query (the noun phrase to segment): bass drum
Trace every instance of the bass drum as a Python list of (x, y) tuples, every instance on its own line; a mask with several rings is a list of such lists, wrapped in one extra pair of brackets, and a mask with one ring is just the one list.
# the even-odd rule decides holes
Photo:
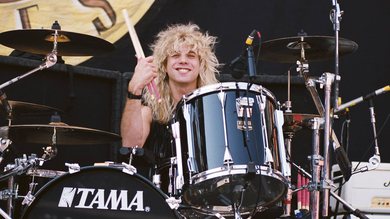
[(92, 167), (84, 167), (78, 172), (71, 174), (68, 173), (53, 180), (40, 189), (35, 198), (25, 210), (22, 217), (24, 219), (50, 219), (91, 218), (98, 219), (117, 218), (135, 219), (144, 218), (179, 218), (176, 211), (172, 210), (169, 206), (166, 201), (167, 196), (164, 194), (145, 178), (137, 174), (131, 174), (124, 172), (122, 168), (98, 166)]

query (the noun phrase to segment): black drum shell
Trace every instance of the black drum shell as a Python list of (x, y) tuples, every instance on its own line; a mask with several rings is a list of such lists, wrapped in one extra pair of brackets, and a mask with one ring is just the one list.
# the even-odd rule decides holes
[[(131, 174), (123, 172), (123, 168), (99, 166), (84, 167), (78, 172), (71, 174), (65, 174), (53, 180), (40, 189), (37, 194), (34, 201), (25, 210), (22, 217), (24, 219), (43, 219), (54, 218), (58, 219), (73, 218), (135, 218), (178, 218), (177, 213), (169, 207), (166, 201), (167, 196), (160, 190), (154, 187), (152, 183), (143, 177), (135, 173)], [(65, 187), (72, 188), (76, 190), (72, 201), (64, 200), (67, 205), (66, 207), (59, 207), (59, 201), (65, 197), (62, 194)], [(113, 190), (119, 198), (122, 190), (127, 196), (127, 203), (124, 204), (123, 198), (113, 209), (112, 201), (107, 201), (110, 193)], [(99, 209), (99, 203), (107, 204), (107, 209)], [(134, 200), (136, 194), (140, 194), (143, 193), (136, 200)], [(131, 205), (132, 201), (136, 204), (139, 202), (141, 206), (135, 205)], [(85, 202), (80, 200), (84, 194)], [(128, 209), (123, 209), (123, 206), (128, 206)], [(92, 208), (88, 208), (84, 206), (92, 206)], [(97, 195), (99, 189), (101, 194)], [(91, 190), (85, 193), (86, 189)], [(80, 191), (84, 188), (84, 192)], [(137, 210), (138, 207), (143, 207), (141, 208)]]

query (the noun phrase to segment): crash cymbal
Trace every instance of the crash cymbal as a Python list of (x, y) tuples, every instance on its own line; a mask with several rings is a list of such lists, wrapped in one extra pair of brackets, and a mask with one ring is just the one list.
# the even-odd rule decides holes
[[(55, 30), (51, 29), (22, 29), (20, 30), (14, 30), (0, 33), (0, 43), (8, 47), (29, 53), (46, 55), (53, 50), (53, 43)], [(92, 56), (114, 51), (114, 45), (107, 41), (93, 36), (77, 33), (58, 30), (57, 45), (57, 55), (62, 56)]]
[(121, 139), (119, 135), (112, 133), (104, 131), (93, 129), (81, 127), (74, 126), (70, 126), (63, 123), (58, 123), (58, 125), (48, 124), (50, 125), (40, 124), (16, 125), (0, 127), (0, 133), (6, 133), (8, 130), (8, 138), (14, 143), (30, 143), (34, 144), (55, 145), (84, 145), (97, 144), (112, 143)]
[(306, 128), (310, 128), (310, 120), (314, 118), (319, 117), (319, 115), (312, 114), (292, 113), (286, 113), (285, 111), (284, 116), (284, 121), (283, 130), (285, 133), (289, 133), (290, 132), (294, 133), (300, 130), (305, 127)]
[[(329, 36), (297, 36), (293, 37), (289, 37), (276, 39), (262, 42), (260, 54), (260, 59), (266, 61), (276, 62), (281, 63), (296, 63), (297, 60), (303, 60), (302, 57), (301, 49), (303, 46), (305, 60), (310, 61), (318, 61), (332, 59), (335, 55), (335, 37)], [(356, 51), (358, 47), (357, 43), (347, 39), (339, 38), (339, 55), (341, 56), (347, 54), (352, 53)]]
[[(16, 115), (23, 114), (27, 114), (46, 113), (59, 112), (63, 112), (62, 110), (55, 108), (43, 105), (19, 101), (15, 101), (9, 100), (8, 102), (12, 110), (12, 114), (18, 114)], [(0, 109), (4, 111), (4, 107), (2, 107), (2, 102), (0, 102)]]

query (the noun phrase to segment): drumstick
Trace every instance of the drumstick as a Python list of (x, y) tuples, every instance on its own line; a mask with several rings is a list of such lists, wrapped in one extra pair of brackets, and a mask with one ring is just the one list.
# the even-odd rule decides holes
[[(128, 13), (126, 9), (123, 9), (122, 12), (123, 15), (125, 20), (132, 43), (136, 53), (136, 56), (141, 58), (145, 58), (145, 54), (144, 53), (138, 37), (134, 27), (128, 15)], [(161, 99), (158, 91), (156, 86), (154, 82), (154, 80), (153, 80), (147, 85), (149, 91), (153, 98), (155, 94), (158, 101), (159, 102), (161, 102)]]

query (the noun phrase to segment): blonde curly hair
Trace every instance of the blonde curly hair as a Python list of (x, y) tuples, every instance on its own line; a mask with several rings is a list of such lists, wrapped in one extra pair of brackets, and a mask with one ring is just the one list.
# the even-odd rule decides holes
[(198, 88), (208, 84), (219, 83), (216, 77), (219, 73), (218, 67), (220, 66), (219, 62), (214, 52), (216, 41), (216, 37), (210, 36), (207, 32), (205, 33), (201, 32), (199, 26), (189, 23), (191, 24), (178, 24), (169, 26), (158, 34), (154, 43), (150, 47), (153, 52), (154, 61), (158, 69), (158, 76), (155, 80), (156, 85), (162, 100), (159, 104), (145, 88), (144, 95), (144, 103), (152, 109), (153, 115), (153, 119), (163, 123), (168, 123), (174, 113), (175, 107), (168, 83), (168, 76), (166, 71), (167, 57), (180, 50), (179, 49), (182, 45), (189, 46), (192, 51), (199, 55), (200, 63), (200, 70), (197, 82), (197, 86)]

